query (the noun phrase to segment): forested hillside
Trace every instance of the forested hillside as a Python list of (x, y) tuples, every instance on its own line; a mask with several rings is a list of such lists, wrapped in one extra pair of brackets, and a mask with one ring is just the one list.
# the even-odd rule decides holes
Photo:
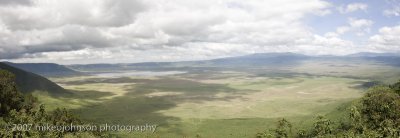
[(32, 92), (36, 90), (42, 91), (46, 91), (54, 95), (62, 94), (66, 94), (68, 93), (66, 90), (59, 86), (55, 83), (43, 77), (33, 73), (25, 71), (21, 69), (17, 68), (14, 67), (4, 63), (0, 63), (0, 69), (6, 70), (14, 74), (15, 74), (15, 81), (18, 88), (22, 93), (27, 93)]
[(36, 98), (29, 94), (23, 94), (18, 91), (15, 81), (16, 76), (9, 72), (4, 70), (0, 70), (0, 137), (18, 137), (16, 138), (25, 137), (99, 137), (99, 134), (95, 134), (91, 132), (83, 132), (75, 130), (63, 131), (41, 131), (35, 128), (38, 126), (47, 124), (55, 126), (58, 125), (64, 125), (71, 124), (78, 125), (84, 123), (77, 118), (71, 113), (65, 109), (57, 109), (52, 112), (46, 112), (44, 105), (38, 105), (38, 102)]

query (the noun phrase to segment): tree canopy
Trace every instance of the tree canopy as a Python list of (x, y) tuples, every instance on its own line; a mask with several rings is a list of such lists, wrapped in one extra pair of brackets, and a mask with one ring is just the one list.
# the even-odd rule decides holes
[(77, 118), (70, 112), (66, 109), (57, 109), (52, 112), (46, 112), (44, 104), (37, 107), (38, 103), (36, 98), (29, 94), (23, 94), (18, 91), (15, 81), (15, 76), (11, 73), (4, 70), (0, 70), (0, 120), (0, 137), (66, 137), (70, 136), (75, 137), (97, 137), (101, 135), (93, 132), (80, 132), (75, 130), (65, 131), (42, 131), (35, 129), (24, 130), (12, 129), (11, 127), (16, 124), (23, 125), (39, 125), (48, 124), (56, 126), (57, 125), (75, 124), (78, 125), (82, 124), (82, 121)]
[[(267, 137), (300, 137), (298, 138), (307, 137), (400, 137), (400, 81), (394, 84), (386, 86), (382, 85), (369, 88), (364, 96), (353, 103), (349, 108), (349, 112), (348, 116), (343, 116), (345, 119), (338, 122), (334, 122), (323, 116), (317, 116), (312, 128), (308, 130), (299, 129), (299, 131), (295, 134), (287, 129), (292, 130), (291, 123), (284, 119), (279, 120), (276, 129), (256, 134), (256, 137), (260, 138)], [(332, 124), (341, 124), (336, 126)]]

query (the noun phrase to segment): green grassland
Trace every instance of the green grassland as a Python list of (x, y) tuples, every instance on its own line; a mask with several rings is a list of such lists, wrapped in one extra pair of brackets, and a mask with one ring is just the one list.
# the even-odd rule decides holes
[(303, 61), (301, 65), (288, 69), (300, 73), (305, 73), (315, 75), (321, 75), (334, 76), (350, 78), (369, 79), (369, 80), (380, 81), (388, 84), (396, 82), (398, 80), (400, 75), (400, 71), (398, 66), (393, 66), (387, 65), (383, 63), (362, 61), (357, 62), (353, 61), (349, 61), (347, 62), (342, 60), (338, 61), (325, 61), (319, 60), (315, 61)]
[[(87, 122), (98, 123), (131, 124), (159, 124), (155, 134), (143, 133), (127, 133), (121, 132), (116, 134), (120, 136), (161, 137), (254, 137), (256, 133), (273, 127), (278, 119), (284, 117), (300, 128), (311, 127), (311, 121), (318, 113), (338, 121), (340, 116), (346, 112), (347, 105), (353, 100), (362, 96), (365, 88), (361, 87), (363, 83), (383, 78), (375, 78), (380, 74), (387, 72), (394, 72), (390, 78), (394, 79), (398, 72), (396, 68), (388, 66), (361, 65), (356, 69), (345, 66), (337, 63), (333, 66), (326, 64), (319, 65), (312, 63), (306, 63), (300, 66), (283, 69), (276, 73), (276, 71), (264, 71), (259, 68), (248, 71), (235, 70), (231, 71), (195, 72), (163, 76), (129, 76), (118, 78), (107, 78), (92, 76), (87, 76), (64, 78), (51, 78), (51, 80), (74, 92), (74, 96), (66, 97), (53, 97), (43, 92), (35, 92), (40, 101), (47, 105), (48, 110), (52, 110), (57, 107), (64, 107), (70, 109)], [(333, 73), (332, 70), (342, 73)]]

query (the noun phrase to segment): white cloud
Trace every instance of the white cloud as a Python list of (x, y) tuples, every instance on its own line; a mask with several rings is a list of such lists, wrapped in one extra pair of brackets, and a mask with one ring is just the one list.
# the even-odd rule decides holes
[(330, 38), (334, 37), (338, 37), (340, 35), (338, 33), (334, 32), (328, 32), (324, 34), (324, 37)]
[(343, 34), (347, 32), (351, 29), (349, 26), (341, 26), (336, 29), (337, 34)]
[(319, 16), (323, 16), (328, 15), (332, 13), (332, 11), (328, 9), (324, 9), (326, 10), (321, 10), (314, 13), (315, 14)]
[(384, 10), (383, 14), (384, 12), (384, 15), (391, 17), (389, 16), (396, 16), (394, 17), (400, 16), (400, 4), (395, 6), (391, 9), (388, 9)]
[(11, 4), (11, 6), (20, 5), (30, 5), (31, 3), (31, 1), (29, 0), (1, 0), (0, 3), (0, 5), (6, 5), (10, 6)]
[(368, 5), (364, 3), (351, 3), (345, 6), (343, 6), (343, 5), (338, 8), (339, 12), (344, 14), (345, 13), (355, 12), (356, 11), (361, 10), (366, 12), (368, 7)]
[(371, 20), (365, 19), (349, 18), (348, 21), (348, 25), (344, 26), (341, 26), (337, 27), (336, 32), (330, 32), (331, 34), (334, 33), (338, 35), (340, 35), (344, 34), (348, 32), (353, 32), (357, 35), (360, 36), (364, 35), (368, 33), (370, 33), (370, 28), (373, 24), (374, 22)]
[(9, 28), (13, 30), (25, 30), (40, 29), (53, 28), (71, 24), (75, 24), (93, 26), (121, 26), (133, 22), (137, 14), (138, 13), (145, 10), (147, 6), (138, 0), (120, 0), (116, 1), (110, 0), (70, 0), (66, 1), (52, 0), (33, 0), (32, 5), (12, 6), (0, 6), (0, 10), (1, 20), (8, 25)]
[(393, 16), (395, 17), (400, 16), (400, 0), (386, 0), (385, 2), (389, 5), (390, 5), (392, 6), (387, 9), (383, 10), (383, 14), (388, 17), (392, 17)]
[(373, 21), (365, 19), (358, 19), (350, 18), (349, 21), (350, 26), (351, 26), (356, 33), (356, 35), (361, 36), (366, 35), (364, 34), (370, 33), (370, 27), (372, 26), (373, 22)]
[[(211, 58), (259, 52), (295, 52), (309, 54), (345, 54), (356, 51), (353, 42), (340, 39), (338, 35), (351, 31), (363, 32), (371, 26), (373, 22), (365, 19), (349, 19), (349, 24), (335, 32), (328, 33), (323, 36), (314, 34), (311, 27), (306, 25), (303, 20), (310, 15), (324, 16), (330, 13), (330, 3), (320, 0), (277, 0), (273, 1), (257, 0), (222, 0), (218, 1), (212, 0), (122, 0), (118, 1), (106, 0), (71, 0), (67, 1), (51, 0), (32, 0), (30, 4), (6, 4), (0, 5), (0, 59), (15, 59), (19, 61), (31, 61), (69, 63), (118, 62), (162, 61), (177, 60), (190, 60)], [(350, 6), (349, 11), (360, 10), (366, 10), (361, 6)]]
[(353, 18), (349, 18), (349, 22), (350, 26), (355, 28), (368, 27), (372, 25), (373, 23), (373, 21), (365, 19), (359, 19)]
[(400, 52), (400, 25), (396, 26), (390, 27), (383, 27), (379, 29), (379, 34), (371, 36), (369, 39), (371, 47), (376, 48), (374, 49), (386, 52), (384, 51), (396, 52)]

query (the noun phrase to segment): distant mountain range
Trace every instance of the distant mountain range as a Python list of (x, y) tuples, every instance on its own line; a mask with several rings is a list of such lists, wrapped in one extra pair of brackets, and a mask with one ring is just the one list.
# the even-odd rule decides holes
[(158, 68), (194, 67), (224, 67), (231, 66), (229, 67), (248, 66), (289, 66), (298, 64), (302, 61), (309, 60), (343, 60), (374, 61), (384, 63), (395, 66), (400, 66), (400, 54), (390, 53), (370, 53), (364, 52), (342, 56), (309, 56), (301, 54), (291, 53), (259, 53), (241, 56), (221, 58), (209, 60), (192, 61), (170, 62), (155, 62), (133, 63), (107, 64), (95, 64), (73, 65), (69, 65), (68, 67), (78, 70), (91, 71), (101, 71), (124, 70), (128, 70), (135, 69), (142, 70)]
[(0, 69), (3, 69), (8, 71), (12, 73), (16, 76), (16, 83), (18, 87), (18, 88), (21, 92), (26, 93), (32, 92), (36, 90), (42, 91), (46, 91), (50, 94), (56, 95), (61, 94), (65, 94), (70, 93), (55, 83), (39, 75), (20, 69), (13, 66), (9, 65), (9, 63), (4, 63), (0, 62)]
[(73, 70), (63, 65), (56, 64), (52, 63), (18, 63), (4, 62), (4, 63), (17, 68), (27, 71), (44, 76), (50, 77), (65, 76), (83, 75), (83, 73)]
[(377, 53), (365, 52), (361, 52), (359, 53), (358, 53), (347, 55), (347, 57), (400, 57), (400, 54), (394, 53)]
[(170, 68), (174, 69), (178, 68), (197, 67), (231, 67), (254, 66), (268, 66), (272, 67), (287, 66), (293, 66), (307, 60), (343, 60), (350, 61), (348, 60), (367, 61), (374, 61), (400, 67), (400, 54), (390, 53), (372, 53), (364, 52), (342, 56), (310, 56), (293, 53), (259, 53), (241, 56), (221, 58), (209, 60), (192, 61), (170, 62), (150, 62), (136, 63), (98, 64), (87, 64), (65, 65), (67, 66), (50, 63), (14, 63), (6, 62), (6, 64), (31, 72), (45, 76), (60, 76), (83, 75), (82, 71), (107, 71), (130, 70), (155, 70), (159, 69), (161, 70)]
[(394, 66), (400, 66), (400, 55), (391, 53), (359, 53), (343, 56), (310, 56), (292, 53), (259, 53), (248, 55), (207, 60), (195, 61), (169, 62), (155, 62), (133, 63), (109, 64), (97, 64), (75, 65), (71, 65), (65, 66), (52, 63), (22, 63), (0, 62), (0, 69), (5, 69), (15, 74), (17, 84), (22, 92), (31, 92), (37, 90), (46, 91), (56, 93), (69, 93), (61, 87), (47, 79), (38, 75), (48, 76), (61, 76), (82, 75), (86, 75), (80, 71), (108, 71), (131, 70), (154, 70), (175, 69), (179, 68), (181, 69), (197, 67), (231, 67), (238, 68), (248, 66), (268, 66), (272, 67), (283, 66), (293, 66), (307, 60), (344, 60), (348, 61), (352, 60), (357, 61), (374, 61)]
[(311, 58), (310, 57), (305, 55), (292, 53), (255, 53), (257, 54), (245, 55), (246, 56), (231, 57), (215, 59), (206, 61), (207, 62), (211, 63), (213, 65), (219, 65), (219, 66), (223, 65), (227, 66), (234, 65), (238, 66), (257, 65), (263, 65), (276, 66), (283, 65), (294, 64), (299, 61), (307, 59)]

